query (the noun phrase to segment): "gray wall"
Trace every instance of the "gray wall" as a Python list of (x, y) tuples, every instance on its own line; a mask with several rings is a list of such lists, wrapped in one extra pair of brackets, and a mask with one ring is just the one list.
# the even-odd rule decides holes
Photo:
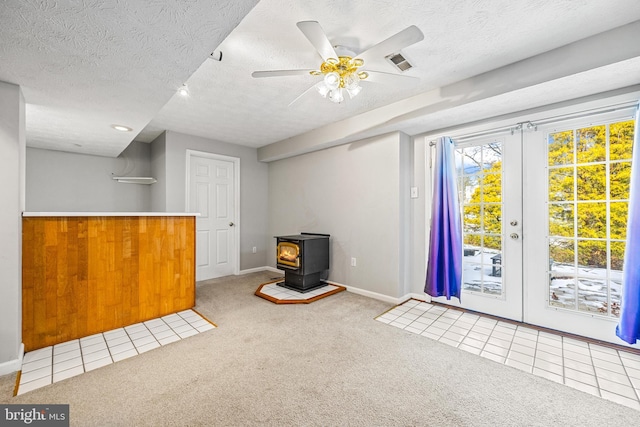
[(21, 212), (24, 208), (25, 123), (25, 111), (24, 100), (19, 86), (0, 81), (0, 183), (0, 233), (0, 375), (18, 370), (21, 344), (21, 250)]
[[(268, 194), (268, 165), (257, 161), (257, 149), (169, 131), (166, 131), (164, 139), (158, 139), (152, 143), (153, 166), (165, 169), (164, 182), (159, 184), (166, 186), (164, 210), (184, 213), (186, 206), (186, 150), (188, 149), (240, 158), (240, 270), (262, 267), (266, 265), (267, 248), (273, 243), (267, 236)], [(253, 246), (257, 247), (257, 253), (252, 253)], [(162, 151), (164, 151), (164, 162), (162, 162)], [(158, 177), (163, 174), (159, 170)], [(164, 144), (164, 150), (159, 146)]]
[(109, 212), (142, 212), (151, 210), (151, 187), (156, 184), (149, 185), (117, 183), (111, 176), (149, 176), (151, 169), (151, 145), (140, 142), (132, 142), (118, 158), (113, 158), (31, 148), (27, 148), (26, 171), (26, 210), (50, 212), (62, 211)]
[(427, 181), (427, 176), (430, 176), (427, 163), (431, 158), (427, 156), (429, 148), (428, 144), (423, 137), (418, 138), (413, 138), (411, 143), (412, 151), (410, 160), (412, 165), (411, 186), (416, 187), (418, 193), (418, 197), (410, 200), (410, 235), (408, 241), (410, 248), (410, 254), (411, 263), (409, 271), (410, 277), (410, 283), (409, 292), (420, 295), (424, 295), (424, 288), (426, 276), (426, 235), (428, 226), (427, 221), (427, 212), (430, 212), (431, 198), (431, 180)]
[[(406, 262), (401, 262), (401, 257), (406, 257), (410, 247), (403, 236), (408, 233), (408, 198), (410, 174), (405, 168), (410, 168), (410, 140), (406, 135), (395, 133), (272, 162), (269, 166), (269, 235), (294, 234), (300, 232), (317, 232), (331, 234), (331, 255), (329, 280), (395, 298), (406, 294), (408, 269)], [(272, 241), (269, 247), (269, 265), (275, 266), (275, 245)], [(357, 261), (356, 267), (352, 267), (350, 261), (353, 256)]]
[(164, 132), (151, 143), (151, 156), (150, 163), (152, 176), (158, 180), (151, 187), (151, 210), (155, 212), (166, 212), (166, 190), (167, 186), (166, 171), (166, 134)]

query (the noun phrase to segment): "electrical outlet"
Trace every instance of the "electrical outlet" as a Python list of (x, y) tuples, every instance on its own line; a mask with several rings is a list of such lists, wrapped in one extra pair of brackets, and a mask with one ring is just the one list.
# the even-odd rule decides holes
[(252, 253), (255, 253), (253, 254), (257, 253), (257, 247), (254, 246), (252, 249)]
[(352, 267), (356, 267), (356, 259), (357, 258), (353, 257), (351, 259), (351, 265)]

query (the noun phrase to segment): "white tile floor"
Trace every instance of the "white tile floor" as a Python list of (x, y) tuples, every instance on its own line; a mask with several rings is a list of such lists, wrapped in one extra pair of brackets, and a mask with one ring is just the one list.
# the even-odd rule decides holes
[(279, 286), (276, 282), (271, 284), (265, 285), (261, 288), (260, 292), (265, 295), (281, 300), (307, 300), (338, 289), (340, 287), (330, 284), (305, 293)]
[(181, 312), (144, 322), (47, 347), (29, 352), (24, 355), (18, 395), (98, 368), (137, 355), (153, 349), (215, 328), (213, 324), (206, 320), (193, 310), (186, 310)]
[(522, 370), (597, 396), (640, 410), (640, 355), (514, 324), (415, 300), (408, 301), (377, 317), (378, 321), (442, 342), (466, 351)]

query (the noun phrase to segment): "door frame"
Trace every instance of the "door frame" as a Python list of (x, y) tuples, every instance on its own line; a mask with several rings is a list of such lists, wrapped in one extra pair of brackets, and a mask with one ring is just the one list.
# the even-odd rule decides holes
[[(515, 226), (509, 226), (507, 221), (503, 219), (502, 224), (502, 254), (508, 253), (507, 259), (512, 256), (515, 262), (508, 263), (514, 267), (509, 269), (502, 267), (508, 274), (502, 276), (503, 293), (499, 296), (461, 291), (461, 300), (453, 298), (447, 301), (444, 297), (432, 297), (431, 300), (452, 306), (485, 313), (517, 321), (523, 321), (524, 296), (522, 244), (522, 169), (522, 139), (520, 130), (516, 132), (509, 129), (499, 129), (495, 131), (483, 132), (478, 135), (464, 136), (460, 138), (452, 137), (457, 149), (472, 146), (481, 146), (496, 140), (501, 142), (503, 152), (502, 191), (502, 216), (511, 215), (509, 219), (518, 221)], [(428, 155), (430, 161), (435, 151), (432, 146), (428, 146)], [(513, 202), (506, 201), (510, 196), (517, 193), (519, 199)], [(517, 232), (519, 236), (515, 241), (509, 239), (509, 233)], [(506, 176), (505, 167), (508, 163), (512, 175)], [(507, 280), (519, 282), (519, 286), (508, 285)], [(433, 169), (428, 174), (430, 180)]]
[[(589, 116), (610, 113), (638, 106), (638, 100), (640, 96), (639, 85), (631, 89), (614, 91), (535, 108), (498, 116), (490, 116), (484, 119), (443, 128), (418, 135), (414, 137), (415, 141), (422, 140), (424, 148), (424, 181), (425, 185), (424, 212), (425, 223), (423, 239), (425, 260), (428, 256), (429, 240), (430, 235), (432, 178), (430, 173), (433, 161), (429, 143), (438, 137), (447, 135), (456, 140), (481, 137), (503, 131), (534, 131), (541, 130), (550, 124), (565, 121), (579, 120)], [(529, 274), (529, 267), (526, 262), (522, 265), (523, 285), (523, 309), (524, 323), (526, 323), (530, 300), (529, 289), (531, 285)], [(524, 218), (527, 205), (525, 196), (523, 200), (523, 228), (521, 236), (523, 240), (531, 238), (531, 226)], [(440, 298), (433, 298), (421, 291), (420, 296), (423, 300), (439, 302)], [(524, 161), (526, 163), (526, 141), (522, 140)], [(523, 188), (531, 178), (523, 175)], [(530, 254), (524, 244), (523, 249), (524, 258)], [(620, 339), (616, 344), (629, 347)], [(535, 127), (530, 129), (529, 124)]]
[(233, 263), (233, 275), (239, 275), (240, 255), (240, 215), (240, 158), (196, 150), (186, 149), (186, 178), (185, 201), (186, 211), (191, 211), (190, 206), (191, 184), (190, 175), (191, 161), (192, 157), (197, 157), (232, 162), (234, 165), (234, 207), (236, 219), (234, 223), (233, 237), (236, 243)]

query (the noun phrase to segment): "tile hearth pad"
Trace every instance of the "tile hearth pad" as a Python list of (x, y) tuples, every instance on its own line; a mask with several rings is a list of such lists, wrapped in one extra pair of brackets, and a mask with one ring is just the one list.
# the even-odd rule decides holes
[(277, 304), (304, 304), (313, 302), (317, 300), (337, 293), (346, 290), (346, 287), (330, 284), (304, 293), (277, 285), (283, 281), (279, 279), (275, 282), (270, 282), (260, 285), (254, 294)]

